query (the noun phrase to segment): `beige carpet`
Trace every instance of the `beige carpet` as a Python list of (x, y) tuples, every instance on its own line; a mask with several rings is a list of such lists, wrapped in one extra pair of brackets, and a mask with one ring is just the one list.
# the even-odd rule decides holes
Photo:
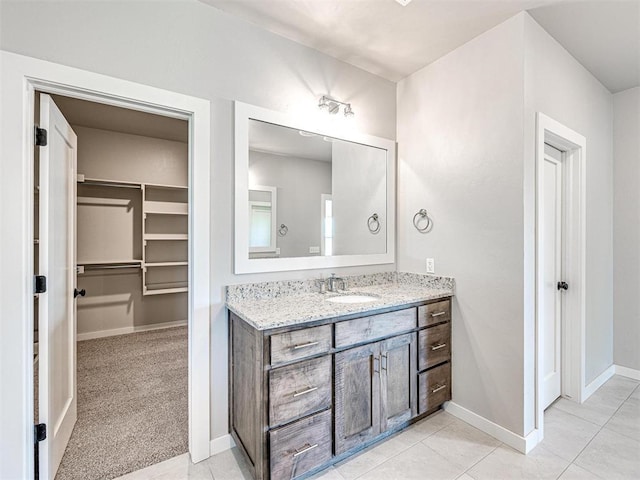
[(78, 419), (55, 480), (88, 480), (111, 479), (187, 452), (188, 448), (188, 412), (187, 327), (180, 327), (77, 342)]

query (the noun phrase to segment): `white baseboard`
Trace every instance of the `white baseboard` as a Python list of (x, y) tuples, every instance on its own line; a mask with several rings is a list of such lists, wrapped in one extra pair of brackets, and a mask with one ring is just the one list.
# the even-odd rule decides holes
[(180, 321), (167, 322), (159, 324), (155, 324), (138, 326), (134, 326), (112, 329), (82, 333), (78, 333), (75, 340), (80, 341), (94, 339), (112, 336), (128, 334), (140, 332), (156, 330), (175, 327), (184, 326), (188, 324), (187, 320), (178, 320)]
[(618, 365), (614, 365), (615, 369), (615, 374), (627, 377), (636, 380), (640, 381), (640, 370), (630, 368)]
[(228, 434), (221, 437), (211, 440), (210, 445), (210, 454), (212, 456), (235, 447), (235, 443), (231, 435)]
[(615, 374), (615, 367), (616, 366), (612, 365), (603, 372), (590, 383), (584, 387), (581, 400), (583, 402), (585, 401), (594, 393), (608, 380)]
[(465, 408), (451, 401), (444, 403), (445, 411), (465, 422), (492, 436), (497, 439), (520, 452), (525, 454), (532, 450), (538, 442), (538, 431), (535, 430), (525, 437), (512, 432), (505, 428)]

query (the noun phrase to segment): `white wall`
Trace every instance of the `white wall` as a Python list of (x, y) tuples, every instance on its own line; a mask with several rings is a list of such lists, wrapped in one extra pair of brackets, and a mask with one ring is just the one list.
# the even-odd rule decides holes
[(251, 181), (257, 185), (277, 187), (277, 209), (276, 220), (277, 230), (283, 222), (289, 229), (285, 236), (276, 235), (276, 244), (280, 251), (280, 257), (292, 257), (309, 256), (309, 246), (321, 247), (321, 194), (331, 193), (331, 178), (332, 166), (331, 162), (277, 155), (261, 152), (249, 151), (249, 173)]
[[(523, 437), (532, 431), (535, 419), (535, 328), (534, 315), (535, 271), (535, 120), (538, 110), (587, 137), (586, 379), (587, 384), (612, 364), (612, 107), (611, 94), (528, 15), (522, 12), (398, 83), (399, 198), (398, 243), (398, 270), (424, 271), (425, 257), (434, 257), (437, 273), (456, 277), (453, 331), (453, 402)], [(434, 219), (434, 229), (427, 235), (418, 235), (411, 223), (412, 214), (425, 207)]]
[[(326, 93), (353, 104), (357, 114), (344, 126), (369, 134), (389, 138), (395, 138), (395, 84), (251, 25), (194, 0), (172, 2), (71, 2), (59, 1), (23, 2), (3, 1), (0, 5), (0, 48), (5, 50), (211, 100), (212, 114), (211, 168), (212, 234), (211, 256), (213, 267), (211, 297), (212, 347), (212, 438), (228, 434), (227, 399), (227, 319), (223, 301), (224, 285), (263, 280), (308, 278), (319, 276), (319, 271), (307, 271), (237, 276), (232, 274), (233, 242), (233, 99), (322, 121), (328, 117), (317, 109), (318, 97)], [(339, 272), (366, 272), (396, 269), (394, 264), (381, 266), (348, 268)], [(18, 179), (2, 178), (2, 182), (12, 182)]]
[[(533, 196), (535, 156), (535, 112), (541, 112), (586, 137), (586, 327), (586, 360), (585, 381), (587, 385), (611, 365), (613, 361), (613, 270), (612, 212), (613, 207), (612, 94), (527, 14), (523, 14), (525, 21), (525, 201), (526, 228), (533, 232)], [(526, 244), (525, 249), (526, 275), (532, 275), (533, 244)], [(528, 347), (532, 347), (533, 331), (533, 322), (526, 322), (525, 333)], [(533, 382), (533, 371), (530, 367), (527, 371), (527, 382)], [(527, 416), (527, 431), (533, 428), (532, 419)]]
[(640, 263), (640, 86), (613, 95), (614, 116), (613, 139), (614, 163), (614, 215), (613, 219), (614, 257), (614, 351), (614, 364), (640, 371)]
[[(524, 52), (521, 17), (515, 17), (503, 23), (400, 82), (398, 86), (398, 270), (425, 272), (425, 257), (435, 258), (436, 273), (456, 277), (456, 295), (453, 302), (452, 387), (454, 402), (518, 434), (523, 434), (523, 220), (522, 216), (523, 78), (522, 60)], [(421, 208), (426, 208), (435, 222), (429, 234), (419, 234), (412, 224), (413, 215)]]

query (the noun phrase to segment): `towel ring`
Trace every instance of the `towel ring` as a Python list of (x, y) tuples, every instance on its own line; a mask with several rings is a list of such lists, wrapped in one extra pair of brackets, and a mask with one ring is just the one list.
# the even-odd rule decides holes
[(367, 222), (367, 226), (369, 230), (372, 234), (376, 234), (380, 232), (381, 226), (378, 215), (379, 214), (375, 213), (368, 218)]
[[(433, 224), (432, 220), (430, 218), (426, 209), (421, 209), (413, 216), (413, 224), (417, 231), (421, 233), (426, 233), (430, 229)], [(419, 221), (426, 219), (426, 225), (422, 229), (419, 225)]]
[(288, 228), (285, 224), (281, 224), (278, 230), (278, 234), (281, 236), (286, 236), (286, 235), (288, 232)]

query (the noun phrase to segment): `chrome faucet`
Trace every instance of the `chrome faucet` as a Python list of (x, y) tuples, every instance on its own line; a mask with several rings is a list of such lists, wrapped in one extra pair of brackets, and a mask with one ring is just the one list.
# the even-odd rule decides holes
[(333, 292), (337, 292), (338, 290), (337, 285), (335, 285), (339, 282), (342, 286), (341, 290), (343, 290), (343, 291), (347, 289), (347, 283), (345, 279), (340, 277), (336, 277), (334, 273), (332, 273), (330, 278), (328, 280), (328, 291)]

